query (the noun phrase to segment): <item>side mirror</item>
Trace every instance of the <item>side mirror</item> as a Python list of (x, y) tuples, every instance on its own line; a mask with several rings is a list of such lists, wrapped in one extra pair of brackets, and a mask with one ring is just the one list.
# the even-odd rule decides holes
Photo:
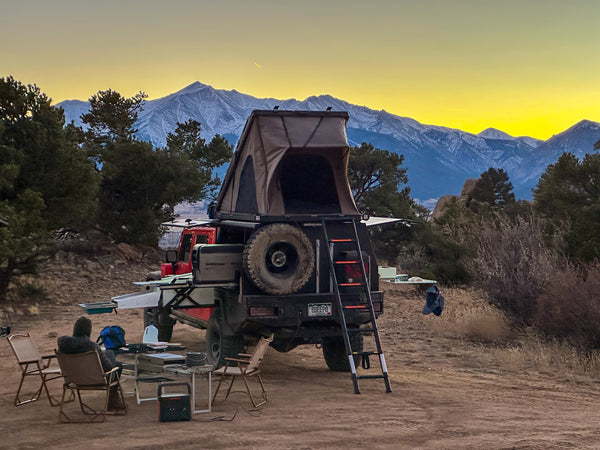
[(166, 262), (169, 263), (174, 264), (172, 263), (177, 263), (177, 251), (175, 250), (167, 250), (166, 253)]

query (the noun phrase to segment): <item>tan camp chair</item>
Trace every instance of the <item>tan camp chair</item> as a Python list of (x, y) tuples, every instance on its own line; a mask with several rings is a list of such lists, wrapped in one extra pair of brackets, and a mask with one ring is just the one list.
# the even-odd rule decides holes
[[(50, 395), (46, 382), (59, 378), (61, 375), (59, 367), (50, 367), (54, 355), (41, 356), (29, 333), (25, 334), (13, 334), (8, 339), (11, 347), (17, 359), (21, 372), (21, 377), (19, 385), (14, 401), (14, 405), (18, 406), (38, 400), (43, 392), (45, 392), (52, 406), (56, 406), (60, 403)], [(21, 392), (25, 381), (29, 377), (40, 378), (40, 386), (31, 397), (27, 399), (21, 399)]]
[[(107, 372), (103, 370), (98, 352), (93, 350), (88, 352), (77, 354), (66, 354), (55, 351), (58, 362), (64, 379), (63, 392), (60, 405), (59, 422), (93, 422), (97, 420), (103, 423), (107, 414), (126, 414), (125, 401), (118, 374), (118, 368), (114, 368)], [(91, 417), (82, 419), (74, 419), (64, 411), (65, 398), (67, 391), (76, 392), (82, 413)], [(106, 391), (102, 409), (94, 409), (82, 400), (81, 391)], [(123, 408), (117, 411), (108, 411), (109, 399), (111, 388), (117, 389)]]
[[(260, 373), (259, 366), (264, 356), (266, 351), (273, 339), (273, 333), (267, 338), (261, 337), (252, 354), (238, 354), (238, 358), (226, 358), (227, 365), (218, 369), (212, 373), (220, 375), (220, 379), (212, 399), (212, 403), (214, 406), (221, 384), (225, 379), (230, 378), (230, 384), (224, 397), (221, 401), (227, 399), (230, 393), (236, 377), (241, 377), (244, 382), (248, 395), (253, 406), (258, 407), (268, 402), (267, 395)], [(255, 376), (260, 384), (262, 401), (257, 403), (254, 398), (251, 391), (248, 380), (251, 376)]]

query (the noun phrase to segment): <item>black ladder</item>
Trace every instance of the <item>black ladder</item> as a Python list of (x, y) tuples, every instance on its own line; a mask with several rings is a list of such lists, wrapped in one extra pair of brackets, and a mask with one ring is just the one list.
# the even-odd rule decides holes
[[(340, 322), (347, 355), (349, 362), (355, 395), (360, 393), (358, 379), (377, 379), (381, 378), (384, 380), (386, 392), (391, 392), (388, 374), (377, 325), (370, 289), (370, 284), (366, 273), (364, 260), (358, 234), (356, 222), (360, 218), (353, 218), (349, 220), (352, 224), (353, 238), (330, 239), (327, 231), (326, 220), (321, 220), (324, 236), (328, 246), (328, 257), (331, 277), (338, 308)], [(368, 309), (370, 316), (370, 326), (366, 328), (348, 328), (346, 320), (346, 310), (359, 309)], [(376, 350), (372, 351), (356, 351), (352, 348), (349, 333), (373, 334)], [(340, 287), (355, 287), (361, 288), (365, 295), (366, 303), (358, 305), (344, 305), (340, 292)], [(340, 283), (336, 273), (336, 266), (350, 264), (358, 266), (362, 279), (357, 283), (354, 279), (350, 282)], [(371, 375), (357, 375), (354, 358), (359, 356), (362, 360), (362, 368), (367, 369), (371, 368), (368, 359), (369, 355), (375, 355), (379, 358), (381, 374)], [(334, 248), (336, 244), (342, 244), (356, 251), (358, 257), (342, 260), (335, 260)]]

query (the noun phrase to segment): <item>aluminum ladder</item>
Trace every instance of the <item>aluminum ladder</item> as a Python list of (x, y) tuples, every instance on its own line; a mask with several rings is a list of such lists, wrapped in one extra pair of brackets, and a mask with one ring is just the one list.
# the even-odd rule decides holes
[[(355, 394), (360, 394), (358, 380), (365, 379), (384, 379), (386, 393), (391, 392), (390, 384), (384, 355), (381, 345), (380, 335), (377, 327), (369, 280), (366, 273), (365, 264), (359, 239), (356, 221), (361, 219), (353, 217), (350, 221), (352, 225), (353, 238), (330, 238), (327, 229), (326, 219), (321, 220), (325, 240), (328, 244), (328, 252), (329, 267), (338, 310), (340, 323), (353, 383)], [(348, 328), (346, 318), (346, 310), (368, 309), (370, 326), (366, 328)], [(355, 351), (352, 347), (349, 333), (373, 334), (376, 350), (366, 351)], [(358, 305), (344, 305), (339, 289), (348, 287), (359, 287), (364, 294), (365, 302)], [(350, 265), (358, 266), (361, 276), (361, 281), (339, 282), (336, 272), (336, 266), (343, 266)], [(369, 375), (358, 375), (355, 362), (355, 357), (361, 359), (363, 369), (369, 369), (370, 365), (368, 357), (372, 355), (378, 356), (381, 370), (381, 374)], [(341, 244), (350, 248), (357, 253), (357, 257), (353, 258), (336, 260), (335, 246)]]

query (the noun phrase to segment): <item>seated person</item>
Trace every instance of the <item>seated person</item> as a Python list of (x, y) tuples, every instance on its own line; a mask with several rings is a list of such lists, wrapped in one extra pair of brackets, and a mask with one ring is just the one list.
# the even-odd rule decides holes
[[(114, 353), (110, 350), (103, 351), (98, 344), (90, 339), (92, 328), (91, 320), (85, 317), (80, 317), (75, 323), (72, 336), (62, 336), (57, 339), (58, 351), (65, 354), (74, 354), (83, 353), (94, 350), (98, 352), (101, 360), (102, 367), (105, 372), (110, 370), (116, 367), (120, 368), (120, 364), (116, 361)], [(123, 409), (118, 392), (112, 387), (109, 398), (109, 410), (113, 411)]]

